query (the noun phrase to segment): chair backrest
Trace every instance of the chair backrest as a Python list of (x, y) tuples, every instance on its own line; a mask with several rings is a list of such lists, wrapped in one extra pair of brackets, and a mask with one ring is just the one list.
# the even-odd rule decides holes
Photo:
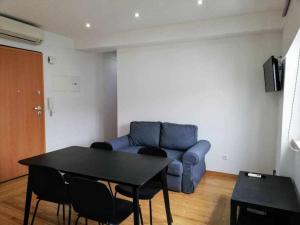
[(33, 191), (40, 199), (44, 200), (58, 203), (62, 203), (68, 201), (68, 197), (67, 186), (63, 177), (61, 173), (57, 170), (52, 168), (40, 166), (30, 166), (29, 168), (30, 176), (30, 180), (32, 187)]
[(99, 222), (106, 223), (113, 217), (114, 209), (114, 204), (113, 197), (107, 187), (103, 184), (96, 181), (78, 177), (73, 177), (70, 181), (69, 188), (70, 198), (74, 209), (81, 217), (85, 217)]
[(90, 147), (91, 148), (95, 149), (108, 150), (113, 150), (111, 145), (109, 143), (105, 142), (94, 142), (96, 143), (92, 143)]
[[(138, 154), (141, 154), (154, 156), (163, 157), (167, 158), (167, 153), (163, 150), (159, 148), (153, 147), (145, 147), (141, 148), (138, 152)], [(150, 180), (152, 181), (151, 182), (159, 183), (161, 182), (161, 178), (160, 174), (158, 174)]]

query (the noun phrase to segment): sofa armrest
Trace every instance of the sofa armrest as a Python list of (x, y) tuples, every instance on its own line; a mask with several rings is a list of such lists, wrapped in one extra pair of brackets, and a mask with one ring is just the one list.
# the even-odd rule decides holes
[(113, 150), (117, 150), (128, 147), (130, 145), (129, 140), (129, 136), (127, 135), (123, 136), (122, 136), (111, 140), (106, 143), (109, 143), (111, 145)]
[(183, 158), (183, 163), (185, 163), (193, 165), (197, 164), (204, 158), (206, 154), (209, 150), (211, 146), (211, 145), (208, 141), (204, 140), (200, 140), (193, 146), (184, 153)]
[(201, 140), (185, 152), (182, 159), (183, 163), (183, 172), (182, 187), (182, 191), (185, 193), (193, 193), (195, 190), (204, 173), (205, 173), (206, 167), (204, 158), (206, 154), (209, 150), (211, 146), (209, 142), (204, 140)]

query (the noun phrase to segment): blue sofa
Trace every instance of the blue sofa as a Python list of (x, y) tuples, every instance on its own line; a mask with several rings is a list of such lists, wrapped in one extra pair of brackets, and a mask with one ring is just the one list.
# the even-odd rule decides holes
[(154, 122), (131, 122), (130, 127), (130, 134), (112, 140), (108, 142), (114, 151), (119, 151), (133, 153), (137, 153), (139, 149), (145, 146), (158, 147), (166, 151), (168, 157), (175, 160), (169, 165), (167, 172), (167, 177), (168, 187), (170, 190), (187, 193), (193, 193), (196, 187), (206, 170), (205, 161), (205, 156), (210, 148), (210, 142), (203, 140), (197, 141), (197, 126), (191, 125), (184, 125), (168, 123)]

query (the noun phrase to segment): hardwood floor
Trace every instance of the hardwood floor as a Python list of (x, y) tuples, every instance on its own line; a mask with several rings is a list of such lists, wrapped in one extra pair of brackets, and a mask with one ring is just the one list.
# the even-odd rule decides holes
[[(171, 208), (175, 225), (229, 225), (230, 199), (236, 179), (235, 176), (211, 172), (207, 172), (201, 181), (195, 193), (189, 194), (170, 192)], [(23, 177), (15, 180), (0, 184), (0, 225), (22, 225), (25, 200), (25, 196), (27, 177)], [(56, 216), (57, 205), (45, 202), (41, 202), (34, 225), (60, 225), (67, 224), (67, 220), (63, 221), (61, 212), (59, 217)], [(158, 225), (166, 224), (166, 218), (163, 201), (162, 193), (159, 193), (153, 200), (153, 224)], [(141, 201), (142, 208), (145, 224), (149, 224), (149, 213), (148, 202)], [(127, 225), (133, 225), (133, 215), (122, 224)], [(72, 224), (74, 224), (76, 216), (72, 211)], [(31, 214), (33, 211), (36, 200), (32, 201)], [(89, 221), (88, 225), (97, 225), (98, 223)], [(83, 219), (80, 224), (85, 224)]]

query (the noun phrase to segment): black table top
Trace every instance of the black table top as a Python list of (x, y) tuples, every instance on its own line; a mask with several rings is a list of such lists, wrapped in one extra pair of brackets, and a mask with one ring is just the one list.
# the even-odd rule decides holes
[(284, 210), (284, 211), (300, 213), (300, 206), (296, 188), (291, 178), (287, 177), (267, 175), (263, 175), (262, 179), (249, 177), (245, 174), (249, 173), (242, 170), (239, 174), (235, 188), (232, 196), (232, 200), (242, 203), (265, 207), (278, 210)]
[(171, 159), (138, 154), (134, 154), (122, 152), (86, 148), (84, 147), (73, 146), (67, 148), (55, 151), (30, 158), (19, 161), (22, 165), (39, 165), (54, 168), (63, 172), (87, 176), (100, 179), (101, 180), (109, 181), (126, 184), (140, 186), (144, 184), (165, 168), (171, 163)]

